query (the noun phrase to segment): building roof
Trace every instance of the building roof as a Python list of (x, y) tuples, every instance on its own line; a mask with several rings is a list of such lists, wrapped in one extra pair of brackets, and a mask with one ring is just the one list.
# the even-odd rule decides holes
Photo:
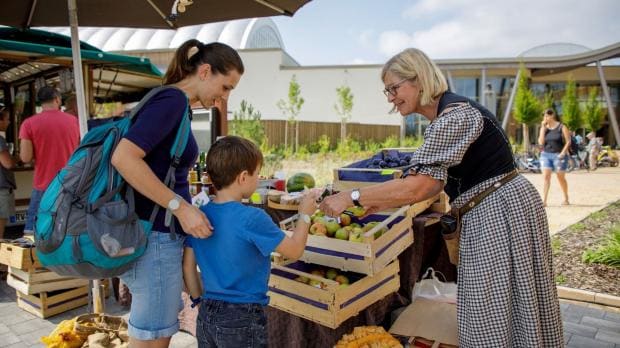
[[(276, 24), (269, 18), (253, 18), (183, 27), (176, 30), (158, 29), (107, 28), (79, 27), (80, 40), (106, 51), (121, 51), (167, 49), (173, 49), (178, 47), (184, 42), (190, 39), (197, 39), (203, 42), (220, 42), (225, 43), (236, 49), (261, 48), (279, 48), (284, 50), (284, 45)], [(41, 29), (66, 35), (70, 35), (70, 28), (64, 27), (45, 27)]]

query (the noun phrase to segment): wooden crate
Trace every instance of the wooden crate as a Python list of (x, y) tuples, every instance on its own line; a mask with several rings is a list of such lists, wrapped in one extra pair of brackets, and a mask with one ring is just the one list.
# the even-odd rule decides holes
[[(356, 242), (315, 235), (309, 235), (304, 253), (299, 260), (331, 267), (347, 271), (351, 271), (368, 275), (373, 275), (379, 272), (395, 259), (408, 247), (413, 243), (412, 218), (424, 211), (437, 201), (437, 196), (428, 200), (411, 205), (404, 206), (397, 210), (383, 212), (371, 215), (358, 221), (362, 223), (373, 221), (381, 221), (374, 228), (365, 233), (363, 242)], [(297, 214), (279, 223), (281, 227), (286, 233), (291, 233), (295, 227), (298, 216)], [(375, 240), (374, 233), (385, 227), (389, 229)], [(281, 264), (286, 261), (276, 256), (274, 262)]]
[[(400, 178), (403, 174), (402, 170), (393, 168), (378, 169), (366, 168), (348, 168), (340, 168), (334, 169), (333, 188), (336, 191), (343, 191), (355, 189), (381, 183), (382, 182)], [(350, 173), (356, 172), (363, 173), (373, 176), (378, 176), (382, 177), (382, 181), (356, 181), (344, 179), (343, 177), (347, 172)]]
[(64, 276), (61, 276), (53, 272), (46, 269), (31, 269), (30, 271), (26, 271), (13, 267), (9, 267), (9, 273), (7, 277), (7, 284), (23, 294), (29, 295), (44, 292), (74, 288), (88, 285), (88, 280)]
[(36, 254), (34, 247), (23, 247), (9, 243), (2, 243), (0, 246), (0, 263), (7, 265), (7, 266), (23, 270), (28, 270), (34, 268), (38, 268), (42, 267)]
[[(274, 307), (331, 328), (337, 328), (341, 323), (357, 314), (372, 304), (399, 289), (400, 285), (398, 261), (393, 262), (382, 270), (373, 276), (366, 276), (358, 274), (358, 279), (346, 287), (342, 287), (337, 283), (328, 279), (302, 271), (304, 267), (311, 267), (313, 266), (299, 261), (285, 266), (273, 264), (269, 284), (270, 306)], [(326, 285), (323, 289), (293, 280), (299, 276), (319, 281)]]
[[(29, 295), (16, 290), (17, 298), (17, 305), (22, 309), (43, 319), (86, 305), (89, 301), (88, 292), (88, 286), (82, 286), (76, 288), (45, 292)], [(110, 296), (110, 286), (106, 279), (104, 283), (106, 287), (104, 294), (106, 298)]]
[[(333, 190), (340, 191), (349, 190), (372, 185), (402, 177), (403, 173), (402, 167), (377, 169), (369, 168), (364, 168), (356, 167), (367, 160), (363, 160), (351, 164), (348, 166), (334, 169), (333, 174)], [(414, 148), (401, 147), (397, 148), (384, 148), (380, 151), (384, 153), (393, 150), (398, 151), (404, 154), (412, 154), (416, 149)], [(359, 179), (355, 179), (351, 178), (352, 175)]]

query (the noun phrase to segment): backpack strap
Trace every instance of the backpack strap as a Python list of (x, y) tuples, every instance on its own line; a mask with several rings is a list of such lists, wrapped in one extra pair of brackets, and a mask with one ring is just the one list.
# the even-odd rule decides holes
[[(176, 183), (176, 171), (179, 164), (182, 153), (184, 152), (188, 141), (191, 130), (190, 121), (190, 117), (189, 100), (187, 102), (184, 115), (181, 121), (172, 147), (170, 153), (172, 160), (164, 181), (164, 185), (173, 190)], [(170, 228), (170, 238), (175, 241), (176, 238), (176, 230), (175, 225), (172, 221), (172, 212), (168, 209), (166, 209), (166, 213), (164, 221), (164, 225)], [(156, 203), (149, 220), (152, 225), (161, 207)]]

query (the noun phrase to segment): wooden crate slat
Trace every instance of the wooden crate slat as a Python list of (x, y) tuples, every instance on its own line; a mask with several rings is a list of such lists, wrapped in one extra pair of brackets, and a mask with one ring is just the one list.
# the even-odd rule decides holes
[(10, 267), (7, 279), (7, 284), (22, 293), (29, 295), (44, 292), (74, 288), (88, 285), (88, 279), (83, 279), (60, 276), (53, 272), (43, 269), (38, 269), (31, 272), (27, 272), (16, 268)]
[(79, 288), (68, 290), (59, 294), (52, 295), (50, 296), (46, 291), (37, 295), (30, 295), (17, 291), (17, 303), (20, 308), (43, 319), (65, 312), (69, 310), (83, 306), (88, 304), (88, 288), (85, 286)]

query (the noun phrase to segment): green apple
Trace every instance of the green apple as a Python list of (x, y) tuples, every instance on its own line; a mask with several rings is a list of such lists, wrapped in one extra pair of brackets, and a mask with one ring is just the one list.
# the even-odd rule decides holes
[(369, 222), (363, 226), (363, 231), (366, 232), (370, 231), (373, 228), (377, 225), (381, 223), (377, 221), (371, 221), (373, 222)]
[(326, 222), (326, 231), (328, 236), (332, 237), (337, 231), (337, 230), (341, 228), (339, 224), (334, 220), (330, 220)]
[(302, 276), (298, 276), (298, 277), (294, 279), (295, 281), (307, 284), (309, 281), (310, 280), (306, 277)]
[(318, 288), (320, 288), (320, 289), (324, 287), (323, 283), (317, 280), (311, 279), (308, 284), (311, 286)]
[(316, 276), (323, 277), (324, 279), (325, 275), (325, 271), (321, 269), (314, 269), (316, 270), (312, 270), (311, 273), (312, 274)]
[(339, 228), (335, 233), (335, 237), (336, 239), (347, 240), (349, 237), (350, 230), (345, 227), (341, 227), (343, 228)]
[(344, 284), (348, 285), (350, 282), (348, 278), (346, 276), (342, 275), (338, 275), (334, 280), (340, 284), (342, 285)]
[(346, 209), (348, 211), (352, 213), (353, 213), (354, 216), (359, 217), (363, 216), (365, 214), (366, 210), (362, 207), (353, 206)]
[(347, 226), (351, 224), (351, 216), (347, 214), (342, 213), (341, 215), (340, 213), (340, 225), (343, 226)]
[(334, 280), (338, 274), (336, 269), (331, 268), (327, 270), (326, 274), (326, 278), (332, 280)]
[(354, 231), (349, 234), (349, 236), (348, 240), (352, 242), (363, 242), (363, 236), (361, 230), (357, 231)]
[(310, 226), (309, 233), (313, 235), (326, 235), (327, 231), (326, 226), (323, 224), (319, 222), (316, 222)]
[(353, 228), (361, 228), (362, 226), (358, 223), (351, 223), (349, 226)]

